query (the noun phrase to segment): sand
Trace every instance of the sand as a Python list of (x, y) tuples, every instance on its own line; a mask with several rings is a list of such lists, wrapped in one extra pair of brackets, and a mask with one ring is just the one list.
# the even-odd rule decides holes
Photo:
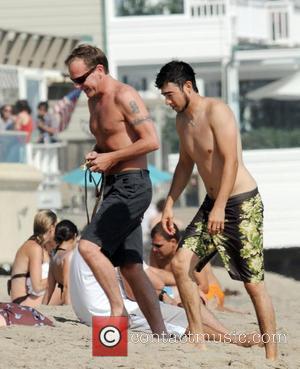
[[(1, 352), (0, 368), (28, 368), (32, 369), (73, 368), (79, 369), (106, 368), (136, 368), (140, 369), (165, 368), (171, 369), (180, 368), (208, 368), (221, 369), (225, 368), (250, 369), (275, 368), (280, 369), (287, 368), (292, 369), (300, 368), (300, 311), (299, 307), (300, 283), (273, 273), (266, 273), (266, 282), (276, 310), (278, 326), (278, 332), (282, 341), (279, 345), (279, 359), (274, 363), (267, 362), (264, 358), (264, 350), (258, 347), (242, 348), (231, 344), (217, 343), (208, 343), (208, 350), (204, 352), (199, 351), (189, 344), (175, 343), (129, 344), (128, 351), (128, 357), (93, 357), (91, 349), (91, 328), (80, 324), (72, 310), (71, 306), (42, 306), (37, 309), (55, 321), (55, 327), (27, 327), (19, 326), (0, 328)], [(222, 268), (216, 268), (216, 273), (224, 287), (240, 291), (239, 296), (230, 296), (226, 298), (226, 304), (250, 312), (246, 315), (216, 312), (217, 317), (232, 331), (252, 331), (257, 330), (256, 318), (250, 301), (243, 288), (242, 284), (231, 280)], [(0, 277), (0, 302), (9, 301), (6, 292), (6, 277)]]

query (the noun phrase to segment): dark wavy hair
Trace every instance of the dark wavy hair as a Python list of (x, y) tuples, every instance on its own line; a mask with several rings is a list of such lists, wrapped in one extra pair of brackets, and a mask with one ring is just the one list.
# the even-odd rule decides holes
[(58, 248), (64, 241), (67, 241), (74, 238), (78, 235), (78, 231), (77, 227), (72, 221), (68, 220), (62, 220), (56, 225), (54, 238)]
[(193, 90), (198, 93), (198, 89), (196, 83), (195, 77), (195, 73), (192, 67), (187, 63), (180, 61), (173, 60), (163, 66), (157, 75), (155, 82), (156, 87), (160, 89), (162, 88), (164, 84), (170, 82), (178, 85), (181, 90), (186, 82), (189, 81), (192, 83)]
[(27, 100), (19, 100), (15, 103), (14, 110), (16, 114), (17, 114), (23, 111), (25, 111), (29, 114), (31, 114), (31, 108)]

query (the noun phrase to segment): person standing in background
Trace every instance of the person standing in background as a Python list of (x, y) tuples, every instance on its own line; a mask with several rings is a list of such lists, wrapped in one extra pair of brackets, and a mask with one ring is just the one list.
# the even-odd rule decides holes
[(4, 104), (0, 109), (0, 131), (14, 130), (14, 119), (12, 106), (8, 104)]
[(49, 105), (47, 101), (43, 101), (38, 104), (37, 127), (39, 131), (39, 134), (38, 143), (53, 143), (57, 142), (57, 138), (56, 135), (58, 131), (58, 123), (56, 119), (53, 115), (49, 113)]
[(26, 143), (30, 143), (32, 133), (34, 128), (33, 121), (31, 114), (31, 109), (27, 101), (28, 100), (18, 100), (15, 105), (14, 108), (16, 114), (16, 118), (15, 129), (19, 131), (26, 132), (27, 134), (26, 139)]

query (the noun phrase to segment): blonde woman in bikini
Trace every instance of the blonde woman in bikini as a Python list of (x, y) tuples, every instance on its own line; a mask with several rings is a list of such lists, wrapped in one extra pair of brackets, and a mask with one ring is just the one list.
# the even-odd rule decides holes
[(34, 307), (42, 303), (43, 297), (47, 288), (47, 282), (49, 267), (49, 255), (47, 249), (49, 248), (49, 244), (54, 244), (54, 233), (57, 220), (56, 214), (49, 210), (42, 210), (37, 213), (34, 219), (34, 230), (33, 234), (19, 249), (16, 254), (12, 269), (11, 279), (8, 282), (8, 292), (11, 297), (11, 301), (18, 304)]

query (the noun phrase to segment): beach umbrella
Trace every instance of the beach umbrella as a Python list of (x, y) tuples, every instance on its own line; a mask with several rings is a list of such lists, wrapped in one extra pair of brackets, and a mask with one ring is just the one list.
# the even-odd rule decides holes
[[(70, 171), (64, 174), (61, 178), (63, 182), (82, 187), (86, 186), (85, 185), (85, 170), (79, 168)], [(173, 176), (168, 172), (160, 170), (153, 165), (149, 165), (148, 167), (150, 174), (151, 181), (154, 186), (160, 185), (162, 183), (170, 181)], [(94, 172), (92, 175), (96, 183), (100, 182), (101, 174)], [(94, 183), (93, 180), (90, 182), (89, 174), (87, 174), (87, 187), (94, 187)]]
[(159, 185), (165, 182), (169, 182), (172, 178), (172, 174), (166, 171), (163, 171), (159, 169), (152, 165), (148, 165), (148, 169), (150, 173), (150, 177), (153, 185)]

